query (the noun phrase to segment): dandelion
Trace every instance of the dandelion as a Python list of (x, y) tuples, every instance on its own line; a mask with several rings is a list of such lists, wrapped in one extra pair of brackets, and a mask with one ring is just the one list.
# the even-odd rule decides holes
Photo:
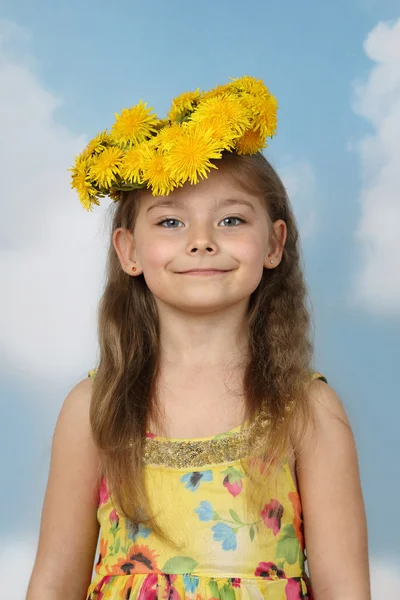
[(124, 156), (123, 156), (120, 168), (120, 175), (122, 180), (130, 183), (143, 184), (143, 170), (145, 161), (147, 157), (153, 154), (148, 144), (142, 143), (128, 149)]
[(92, 156), (101, 152), (110, 144), (110, 140), (107, 129), (96, 135), (87, 145), (82, 154), (88, 157), (92, 157)]
[(265, 140), (265, 136), (258, 130), (251, 129), (247, 131), (239, 138), (235, 142), (235, 147), (238, 154), (247, 154), (249, 155), (254, 154), (260, 151), (268, 145)]
[(92, 163), (91, 158), (79, 156), (76, 160), (74, 167), (68, 170), (72, 171), (71, 182), (71, 188), (77, 191), (81, 204), (87, 211), (91, 211), (94, 204), (100, 204), (96, 196), (98, 192), (93, 186), (90, 180), (90, 170)]
[(187, 114), (194, 110), (201, 98), (201, 94), (199, 88), (193, 92), (185, 92), (181, 94), (173, 100), (168, 116), (169, 120), (172, 122), (176, 121), (181, 122)]
[(213, 139), (211, 131), (201, 124), (193, 123), (182, 129), (181, 135), (176, 139), (175, 144), (165, 156), (165, 164), (173, 179), (180, 183), (183, 183), (188, 180), (193, 184), (197, 184), (200, 178), (206, 178), (210, 168), (218, 168), (209, 160), (221, 158), (221, 147), (219, 143)]
[(116, 120), (111, 130), (111, 136), (114, 141), (122, 147), (129, 146), (142, 142), (148, 138), (157, 131), (156, 127), (159, 121), (158, 117), (152, 111), (152, 107), (146, 108), (148, 104), (141, 101), (136, 105), (129, 109), (123, 109), (120, 115), (116, 112)]
[(156, 151), (148, 161), (147, 159), (144, 172), (145, 174), (145, 178), (148, 182), (147, 187), (152, 189), (154, 196), (161, 195), (167, 195), (176, 187), (176, 183), (166, 168), (166, 162), (165, 155)]
[(191, 120), (200, 123), (205, 120), (209, 123), (215, 124), (220, 123), (231, 128), (233, 134), (242, 135), (251, 124), (249, 112), (239, 98), (224, 96), (212, 98), (202, 103), (191, 116)]
[(110, 188), (112, 184), (117, 180), (122, 159), (124, 153), (117, 147), (112, 146), (107, 148), (93, 160), (93, 162), (90, 168), (90, 175), (95, 182), (102, 188)]

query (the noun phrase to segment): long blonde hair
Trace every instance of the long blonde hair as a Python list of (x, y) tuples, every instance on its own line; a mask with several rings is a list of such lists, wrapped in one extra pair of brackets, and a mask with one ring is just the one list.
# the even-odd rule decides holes
[[(265, 466), (261, 473), (278, 473), (281, 461), (286, 455), (294, 424), (303, 423), (303, 432), (310, 415), (307, 399), (307, 388), (310, 381), (312, 355), (311, 326), (305, 281), (302, 274), (298, 231), (292, 209), (284, 185), (275, 170), (261, 153), (249, 156), (226, 152), (215, 164), (220, 168), (224, 168), (240, 187), (263, 199), (271, 222), (282, 218), (287, 224), (287, 237), (281, 262), (275, 269), (265, 269), (257, 289), (251, 294), (248, 311), (249, 342), (243, 382), (245, 401), (245, 421), (250, 422), (262, 411), (268, 415), (268, 435), (263, 436), (257, 452)], [(148, 523), (156, 534), (174, 544), (159, 526), (156, 516), (152, 514), (145, 483), (142, 459), (147, 423), (161, 423), (161, 413), (156, 400), (157, 383), (160, 373), (159, 324), (155, 301), (142, 276), (131, 277), (123, 271), (114, 247), (110, 240), (105, 288), (99, 305), (98, 330), (100, 357), (96, 376), (93, 382), (90, 416), (94, 439), (99, 449), (102, 469), (117, 510), (134, 524)], [(116, 228), (123, 227), (133, 232), (138, 210), (138, 192), (123, 193), (113, 208), (111, 237)], [(253, 484), (249, 488), (248, 501), (249, 511), (256, 515), (262, 505), (266, 485), (270, 485), (270, 477), (260, 476), (260, 462), (251, 460), (242, 464)]]

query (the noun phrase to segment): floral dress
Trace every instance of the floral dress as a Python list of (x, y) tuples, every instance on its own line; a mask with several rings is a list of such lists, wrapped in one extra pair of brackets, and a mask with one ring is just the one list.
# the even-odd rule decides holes
[[(180, 552), (156, 537), (150, 528), (140, 524), (135, 526), (116, 511), (104, 477), (100, 489), (97, 516), (100, 527), (100, 546), (95, 571), (87, 592), (86, 600), (210, 600), (214, 599), (229, 600), (313, 600), (311, 585), (305, 569), (305, 551), (301, 502), (288, 462), (284, 463), (279, 473), (278, 484), (272, 488), (256, 521), (250, 520), (245, 516), (244, 494), (247, 482), (240, 460), (243, 437), (261, 424), (255, 422), (243, 429), (239, 426), (222, 434), (205, 438), (163, 438), (147, 431), (144, 454), (144, 476), (154, 510), (160, 523), (179, 545)], [(312, 378), (326, 380), (320, 373), (314, 372)], [(95, 369), (88, 374), (94, 378)]]

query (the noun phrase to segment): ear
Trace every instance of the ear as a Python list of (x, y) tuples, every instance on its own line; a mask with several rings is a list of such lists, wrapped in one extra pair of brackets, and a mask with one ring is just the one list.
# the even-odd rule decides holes
[[(136, 246), (132, 234), (128, 229), (120, 227), (115, 230), (112, 236), (112, 241), (120, 262), (122, 269), (129, 275), (137, 275), (143, 273), (137, 258)], [(136, 270), (132, 270), (134, 266)]]
[(285, 220), (279, 219), (271, 224), (269, 246), (269, 250), (264, 263), (264, 267), (270, 269), (276, 268), (280, 263), (282, 259), (282, 256), (287, 237), (287, 226)]

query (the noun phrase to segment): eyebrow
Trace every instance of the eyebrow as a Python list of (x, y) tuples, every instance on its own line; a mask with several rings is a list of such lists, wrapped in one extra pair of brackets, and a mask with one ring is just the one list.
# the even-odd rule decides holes
[[(218, 208), (227, 206), (238, 205), (248, 206), (253, 212), (256, 212), (251, 202), (243, 199), (233, 198), (227, 198), (218, 203)], [(182, 208), (182, 202), (180, 201), (169, 199), (171, 200), (164, 200), (151, 204), (148, 208), (146, 212), (148, 212), (155, 208), (163, 207), (167, 207)]]

